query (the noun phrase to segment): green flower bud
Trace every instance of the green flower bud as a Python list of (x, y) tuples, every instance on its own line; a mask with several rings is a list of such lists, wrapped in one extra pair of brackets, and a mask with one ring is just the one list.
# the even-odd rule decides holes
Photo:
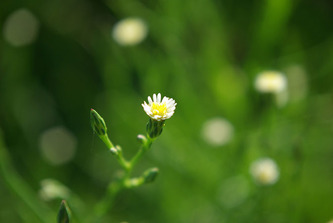
[(93, 109), (91, 109), (90, 116), (90, 120), (93, 131), (99, 136), (105, 136), (107, 132), (107, 128), (103, 118)]
[(60, 209), (59, 210), (57, 219), (57, 223), (69, 223), (70, 221), (70, 210), (66, 201), (64, 199), (61, 203)]
[(156, 138), (157, 137), (162, 133), (165, 121), (164, 120), (158, 121), (154, 119), (149, 119), (149, 120), (147, 124), (146, 129), (148, 136), (152, 139)]
[(115, 154), (116, 154), (116, 151), (114, 151), (114, 147), (107, 134), (107, 128), (103, 118), (93, 109), (91, 109), (90, 116), (90, 120), (93, 131), (95, 132), (108, 148)]
[(144, 183), (150, 183), (154, 181), (157, 176), (159, 172), (159, 169), (157, 168), (153, 168), (146, 170), (143, 174), (142, 176), (144, 180)]

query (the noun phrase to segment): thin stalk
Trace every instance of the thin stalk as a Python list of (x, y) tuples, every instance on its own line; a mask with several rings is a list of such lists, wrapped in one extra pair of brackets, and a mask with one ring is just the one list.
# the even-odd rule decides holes
[[(122, 177), (115, 181), (110, 183), (107, 190), (107, 193), (104, 199), (96, 205), (95, 213), (99, 219), (103, 217), (108, 211), (112, 206), (117, 195), (120, 191), (124, 189), (129, 188), (133, 185), (127, 182), (131, 182), (131, 174), (134, 167), (139, 160), (143, 155), (151, 146), (153, 140), (149, 138), (147, 138), (147, 140), (140, 148), (134, 157), (129, 161), (126, 160), (123, 156), (121, 148), (117, 145), (117, 154), (116, 156), (119, 163), (125, 171)], [(141, 186), (142, 182), (137, 184)]]
[(101, 138), (103, 142), (104, 142), (107, 147), (107, 148), (112, 149), (110, 148), (115, 148), (111, 141), (110, 140), (107, 134), (101, 137)]
[(131, 170), (142, 156), (151, 146), (153, 140), (148, 137), (147, 136), (147, 141), (141, 146), (139, 150), (133, 158), (131, 159), (130, 164), (130, 168)]
[(123, 156), (122, 151), (123, 150), (119, 147), (121, 146), (116, 146), (117, 149), (116, 150), (117, 152), (116, 157), (119, 163), (123, 168), (123, 169), (127, 171), (128, 170), (129, 170), (131, 165), (130, 164)]

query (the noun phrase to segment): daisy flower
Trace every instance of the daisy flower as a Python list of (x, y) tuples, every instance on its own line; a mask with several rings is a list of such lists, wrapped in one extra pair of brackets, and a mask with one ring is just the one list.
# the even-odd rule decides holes
[(287, 88), (287, 80), (284, 74), (280, 72), (276, 71), (265, 71), (259, 74), (258, 74), (255, 80), (255, 89), (262, 93), (279, 93), (283, 91)]
[(277, 182), (279, 178), (279, 170), (277, 165), (274, 160), (273, 160), (269, 158), (260, 158), (252, 163), (250, 169), (250, 173), (256, 182), (262, 185), (271, 185)]
[(114, 39), (119, 45), (128, 46), (132, 46), (138, 44), (143, 41), (146, 37), (148, 33), (148, 28), (146, 23), (142, 19), (138, 18), (127, 18), (118, 22), (114, 27), (112, 31), (112, 35)]
[(174, 113), (177, 104), (174, 99), (164, 96), (162, 100), (161, 99), (161, 95), (159, 92), (157, 95), (153, 93), (153, 100), (149, 95), (148, 100), (148, 105), (145, 101), (142, 105), (144, 110), (149, 117), (154, 120), (158, 121), (162, 121), (171, 118)]

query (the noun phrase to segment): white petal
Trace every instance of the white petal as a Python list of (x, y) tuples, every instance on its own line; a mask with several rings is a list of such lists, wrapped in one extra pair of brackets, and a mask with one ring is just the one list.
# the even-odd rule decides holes
[(153, 94), (153, 102), (157, 103), (155, 102), (157, 102), (156, 98), (157, 100), (156, 94)]
[(157, 98), (157, 103), (161, 103), (161, 95), (162, 94), (158, 93)]
[(169, 107), (175, 106), (175, 101), (173, 100), (171, 100), (167, 102), (166, 106)]
[(165, 96), (164, 96), (161, 103), (162, 104), (166, 103), (166, 102), (168, 98)]
[(149, 107), (149, 106), (144, 100), (144, 103), (142, 105), (145, 109), (145, 107)]
[(165, 103), (168, 105), (173, 104), (173, 101), (171, 100), (169, 100)]
[(149, 106), (145, 106), (143, 107), (145, 111), (145, 112), (150, 111), (150, 107)]
[(173, 113), (175, 109), (169, 109), (168, 108), (167, 113)]
[(150, 96), (148, 96), (148, 101), (150, 106), (152, 104), (152, 100)]

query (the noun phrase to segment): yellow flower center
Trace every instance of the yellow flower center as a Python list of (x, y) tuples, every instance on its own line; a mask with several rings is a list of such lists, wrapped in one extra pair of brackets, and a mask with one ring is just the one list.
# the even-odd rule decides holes
[(270, 173), (263, 171), (265, 172), (261, 172), (258, 176), (260, 182), (265, 183), (269, 183), (272, 179), (272, 175)]
[(151, 111), (155, 117), (155, 115), (158, 115), (163, 117), (167, 112), (167, 110), (166, 103), (160, 104), (153, 102), (151, 106)]

